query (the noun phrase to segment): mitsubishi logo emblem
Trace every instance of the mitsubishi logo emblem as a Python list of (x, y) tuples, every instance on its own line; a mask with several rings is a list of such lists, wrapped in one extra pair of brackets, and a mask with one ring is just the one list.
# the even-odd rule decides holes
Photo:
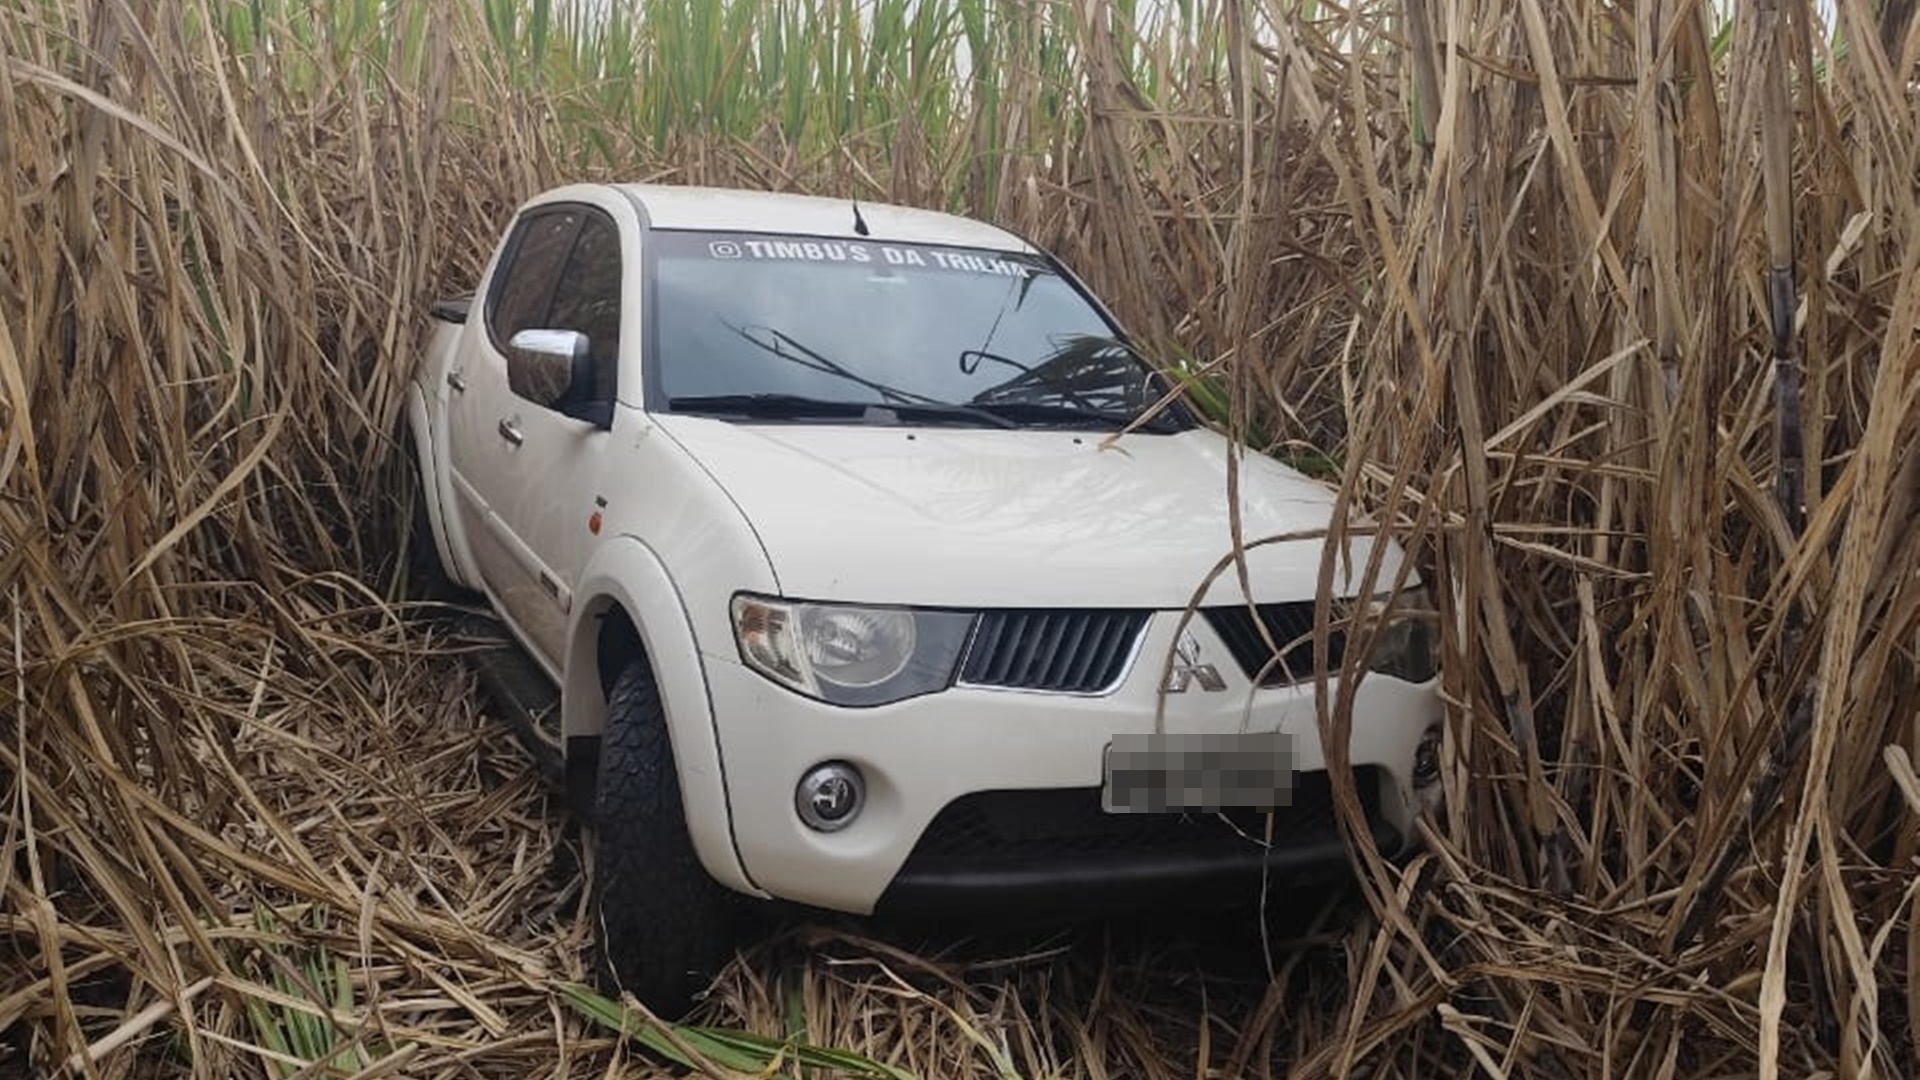
[(1225, 682), (1214, 665), (1201, 662), (1200, 644), (1190, 631), (1183, 631), (1175, 646), (1175, 661), (1162, 687), (1165, 693), (1185, 693), (1190, 684), (1197, 681), (1202, 691), (1217, 692), (1225, 690)]

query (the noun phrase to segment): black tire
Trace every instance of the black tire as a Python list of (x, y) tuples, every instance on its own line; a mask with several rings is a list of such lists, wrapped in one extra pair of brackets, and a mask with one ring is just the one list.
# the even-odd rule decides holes
[(431, 523), (425, 500), (428, 493), (417, 487), (412, 494), (413, 509), (406, 548), (406, 593), (413, 599), (436, 601), (448, 599), (452, 591), (452, 583), (446, 572), (431, 531)]
[(635, 658), (620, 672), (609, 693), (607, 725), (599, 750), (598, 781), (594, 801), (591, 913), (597, 940), (596, 976), (602, 991), (613, 997), (627, 991), (660, 1017), (670, 1021), (684, 1018), (730, 957), (732, 894), (712, 879), (699, 861), (688, 831), (665, 718), (650, 666)]
[(411, 505), (403, 563), (404, 581), (400, 590), (403, 600), (456, 605), (470, 604), (477, 595), (453, 581), (442, 561), (433, 533), (427, 501), (432, 495), (422, 471), (412, 433), (403, 421), (398, 436), (405, 444), (407, 477), (403, 485), (404, 495)]

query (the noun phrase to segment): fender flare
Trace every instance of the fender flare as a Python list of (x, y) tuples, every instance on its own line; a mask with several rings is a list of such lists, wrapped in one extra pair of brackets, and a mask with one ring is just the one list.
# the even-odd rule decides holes
[(625, 533), (602, 544), (576, 583), (576, 601), (569, 629), (562, 703), (562, 728), (565, 741), (604, 732), (607, 714), (597, 651), (603, 616), (617, 606), (625, 611), (637, 631), (660, 692), (690, 837), (703, 866), (721, 885), (756, 896), (768, 897), (748, 876), (735, 844), (725, 774), (705, 669), (683, 597), (659, 557), (641, 539)]

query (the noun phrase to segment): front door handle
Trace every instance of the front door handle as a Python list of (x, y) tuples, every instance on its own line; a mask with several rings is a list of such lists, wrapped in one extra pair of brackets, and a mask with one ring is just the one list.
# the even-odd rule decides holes
[(524, 442), (524, 435), (517, 422), (512, 419), (504, 418), (499, 421), (498, 428), (499, 434), (509, 442), (517, 446)]
[(446, 376), (446, 382), (455, 392), (465, 392), (467, 384), (462, 373), (457, 370), (450, 370)]

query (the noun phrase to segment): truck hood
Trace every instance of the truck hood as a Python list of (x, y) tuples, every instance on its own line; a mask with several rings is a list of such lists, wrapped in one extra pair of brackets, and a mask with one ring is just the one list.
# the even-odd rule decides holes
[[(1228, 442), (1216, 433), (1202, 429), (1174, 435), (1130, 434), (1103, 449), (1104, 432), (738, 423), (698, 416), (664, 416), (658, 422), (732, 498), (760, 539), (783, 594), (797, 598), (943, 606), (1081, 606), (1182, 608), (1232, 548), (1226, 485)], [(1326, 528), (1332, 508), (1331, 491), (1270, 459), (1250, 452), (1241, 458), (1240, 501), (1245, 540)], [(1307, 539), (1268, 544), (1247, 552), (1255, 601), (1311, 599), (1320, 573), (1321, 540)], [(1370, 537), (1349, 540), (1355, 563), (1335, 565), (1335, 582), (1363, 573)], [(1241, 594), (1231, 568), (1211, 584), (1207, 602), (1237, 602)], [(1389, 551), (1388, 573), (1399, 555)]]

